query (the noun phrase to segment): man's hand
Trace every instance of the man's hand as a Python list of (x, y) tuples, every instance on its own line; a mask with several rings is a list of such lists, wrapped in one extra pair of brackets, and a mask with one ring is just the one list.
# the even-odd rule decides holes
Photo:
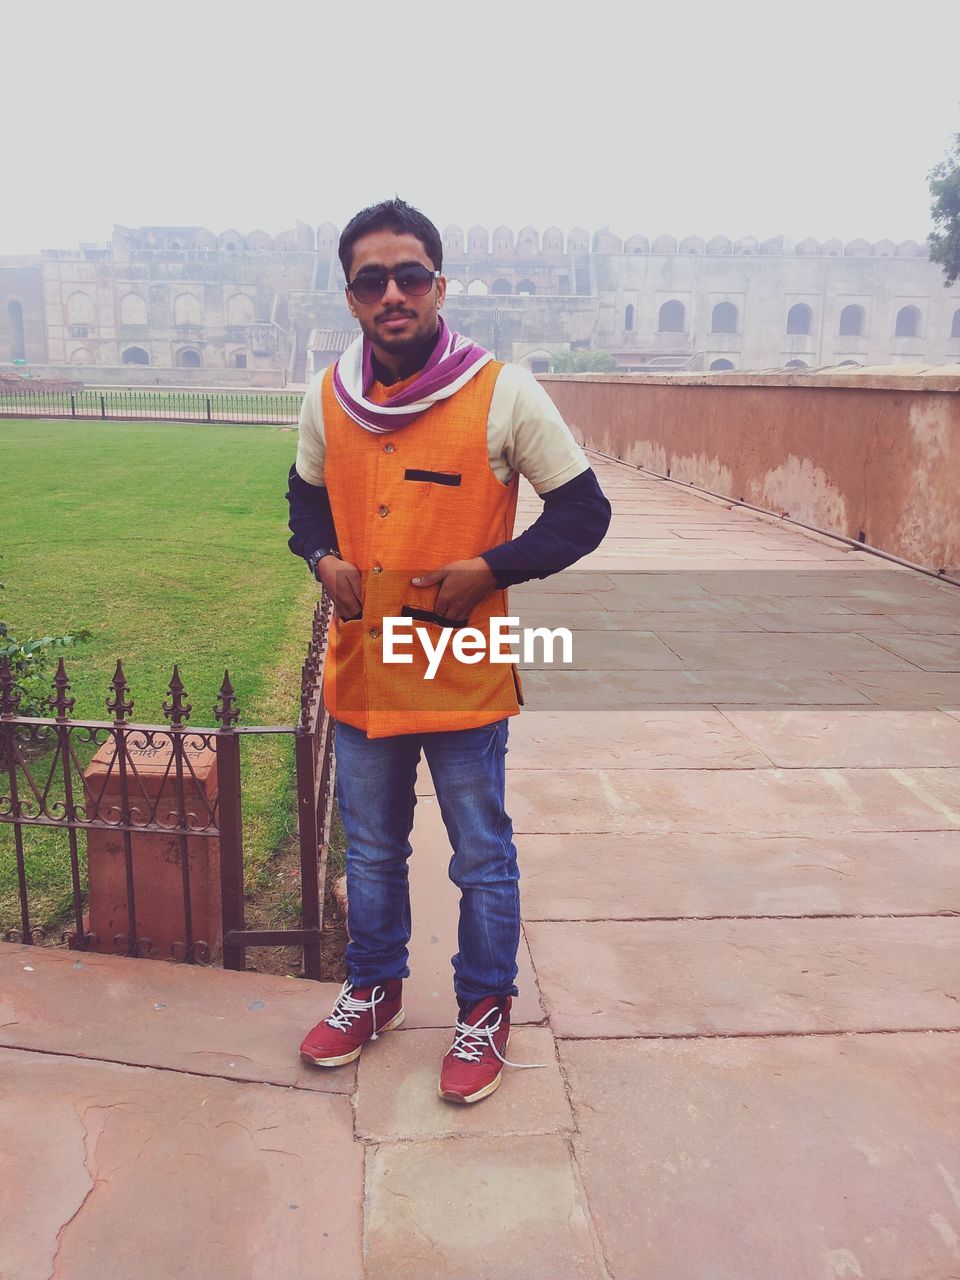
[(482, 557), (478, 556), (468, 560), (459, 560), (412, 579), (413, 584), (421, 587), (440, 586), (434, 609), (437, 614), (452, 620), (467, 619), (477, 604), (496, 587), (495, 576), (487, 563)]
[(332, 596), (336, 612), (341, 621), (351, 620), (360, 616), (362, 611), (361, 595), (362, 589), (361, 571), (354, 565), (333, 555), (324, 556), (317, 564), (316, 576), (328, 593)]

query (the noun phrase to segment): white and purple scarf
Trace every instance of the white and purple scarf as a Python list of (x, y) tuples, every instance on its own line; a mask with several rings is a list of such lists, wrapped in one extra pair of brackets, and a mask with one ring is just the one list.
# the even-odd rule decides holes
[(362, 334), (346, 349), (334, 366), (333, 389), (340, 406), (348, 416), (366, 430), (376, 434), (388, 433), (408, 425), (433, 405), (454, 395), (493, 358), (492, 354), (468, 338), (452, 332), (440, 316), (436, 344), (427, 362), (413, 382), (384, 405), (368, 400), (367, 395), (374, 382), (372, 346)]

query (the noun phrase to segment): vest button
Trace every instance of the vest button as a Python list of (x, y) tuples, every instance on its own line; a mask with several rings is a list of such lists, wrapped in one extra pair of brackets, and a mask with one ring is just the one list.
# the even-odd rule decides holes
[(386, 517), (389, 512), (389, 508), (386, 504), (381, 504), (378, 510), (379, 517)]
[(383, 573), (383, 568), (381, 564), (378, 563), (373, 566), (372, 572), (376, 575)]
[(396, 446), (392, 443), (386, 443), (384, 446), (384, 452), (391, 454), (396, 451)]
[(374, 627), (369, 630), (369, 636), (374, 639), (378, 638), (380, 634), (379, 628)]

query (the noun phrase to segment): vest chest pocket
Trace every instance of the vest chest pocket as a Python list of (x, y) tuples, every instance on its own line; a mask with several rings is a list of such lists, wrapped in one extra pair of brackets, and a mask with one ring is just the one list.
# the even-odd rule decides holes
[(459, 488), (462, 483), (462, 473), (436, 471), (421, 469), (406, 469), (404, 475), (405, 481), (410, 481), (432, 486), (442, 486), (446, 488)]

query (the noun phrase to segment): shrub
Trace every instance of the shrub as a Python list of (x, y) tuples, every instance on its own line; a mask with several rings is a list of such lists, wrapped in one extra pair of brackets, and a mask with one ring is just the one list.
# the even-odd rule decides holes
[[(0, 618), (0, 663), (5, 656), (8, 660), (14, 680), (14, 687), (20, 694), (19, 715), (42, 716), (49, 713), (48, 699), (51, 691), (50, 660), (55, 653), (89, 637), (90, 631), (80, 629), (69, 635), (43, 637), (36, 639), (18, 639), (7, 621)], [(5, 589), (0, 582), (0, 590)]]

